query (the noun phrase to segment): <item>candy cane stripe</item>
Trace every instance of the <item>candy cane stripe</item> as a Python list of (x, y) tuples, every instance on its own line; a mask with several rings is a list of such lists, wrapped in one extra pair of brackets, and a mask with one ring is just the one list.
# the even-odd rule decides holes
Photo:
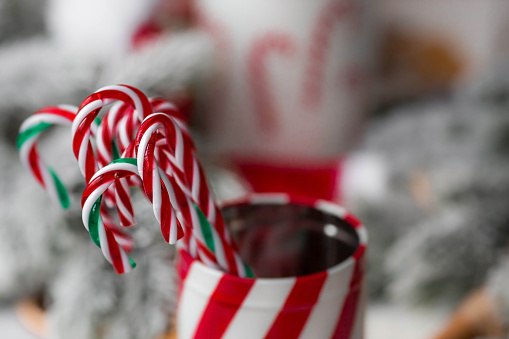
[(40, 123), (20, 133), (17, 139), (17, 148), (20, 149), (26, 141), (35, 137), (40, 133), (48, 129), (52, 125), (49, 123)]
[(22, 145), (19, 151), (22, 162), (24, 166), (30, 170), (37, 181), (45, 188), (45, 184), (42, 176), (41, 171), (44, 166), (40, 166), (39, 156), (38, 156), (36, 148), (34, 146), (35, 140), (29, 140)]
[[(97, 189), (90, 193), (86, 200), (82, 204), (82, 209), (83, 211), (82, 216), (82, 220), (84, 225), (86, 229), (90, 232), (90, 222), (97, 222), (93, 220), (95, 220), (96, 214), (91, 213), (99, 213), (100, 208), (95, 209), (97, 201), (101, 198), (102, 193), (106, 190), (110, 183), (106, 182), (101, 185), (99, 185)], [(91, 211), (87, 214), (86, 211)]]
[(104, 105), (102, 101), (103, 100), (98, 99), (91, 102), (84, 106), (80, 107), (80, 108), (73, 122), (72, 127), (72, 134), (75, 135), (77, 130), (81, 123), (85, 118), (86, 117), (93, 112), (99, 109)]
[(138, 171), (135, 163), (136, 159), (130, 158), (120, 158), (116, 160), (115, 160), (109, 164), (107, 168), (105, 167), (104, 167), (97, 171), (91, 179), (91, 181), (97, 178), (98, 176), (103, 175), (109, 172), (114, 171), (122, 171), (131, 172), (134, 174), (138, 174)]
[(56, 174), (54, 170), (46, 166), (39, 156), (37, 149), (37, 140), (42, 133), (54, 125), (70, 125), (76, 114), (77, 107), (67, 105), (46, 107), (36, 112), (22, 123), (17, 141), (17, 146), (22, 162), (25, 167), (29, 168), (35, 178), (45, 189), (48, 193), (51, 199), (59, 203), (64, 209), (69, 207), (70, 203), (68, 194), (63, 184)]
[(99, 234), (100, 212), (100, 208), (102, 199), (100, 196), (93, 204), (91, 208), (90, 207), (90, 212), (88, 216), (86, 226), (89, 232), (89, 234), (93, 242), (99, 247), (101, 247), (100, 239)]
[(48, 170), (50, 174), (56, 188), (58, 196), (58, 199), (60, 203), (62, 208), (65, 209), (69, 208), (70, 204), (70, 201), (69, 196), (66, 189), (64, 185), (61, 181), (56, 174), (53, 169), (49, 168), (48, 169)]
[[(229, 242), (231, 238), (225, 235), (227, 232), (222, 218), (218, 217), (217, 211), (210, 212), (211, 193), (206, 184), (202, 169), (196, 159), (194, 145), (188, 136), (184, 136), (174, 119), (166, 114), (154, 113), (146, 118), (140, 126), (136, 137), (138, 170), (142, 179), (145, 192), (153, 201), (155, 207), (161, 206), (158, 186), (165, 183), (163, 180), (160, 184), (160, 178), (168, 175), (172, 177), (181, 198), (176, 197), (180, 204), (172, 206), (178, 210), (177, 218), (192, 228), (192, 233), (196, 238), (197, 249), (196, 253), (202, 261), (212, 260), (224, 270), (235, 275), (251, 273), (245, 266), (235, 249)], [(156, 173), (156, 153), (160, 157), (159, 161), (165, 165), (169, 165), (165, 175)], [(207, 210), (208, 216), (202, 212)], [(209, 258), (208, 252), (214, 256)], [(161, 211), (157, 209), (156, 216)], [(170, 197), (170, 202), (174, 197)], [(214, 222), (213, 226), (210, 221)]]
[(119, 212), (119, 217), (123, 226), (130, 226), (135, 223), (134, 216), (134, 212), (130, 203), (130, 197), (128, 194), (126, 189), (123, 185), (123, 181), (119, 180), (115, 180), (114, 187), (116, 188), (115, 190), (116, 206)]
[[(133, 269), (135, 264), (127, 255), (115, 236), (114, 232), (104, 225), (101, 219), (101, 207), (102, 195), (115, 180), (130, 175), (137, 174), (137, 168), (134, 164), (135, 159), (118, 159), (117, 162), (103, 168), (101, 173), (94, 178), (87, 186), (82, 198), (82, 207), (83, 211), (82, 216), (83, 222), (85, 226), (89, 231), (92, 239), (96, 245), (100, 247), (105, 257), (114, 267), (118, 274), (126, 273)], [(120, 170), (111, 171), (112, 167)]]
[(208, 221), (199, 208), (195, 205), (193, 206), (196, 210), (198, 216), (200, 229), (206, 244), (209, 249), (213, 252), (215, 252), (215, 246), (212, 231), (212, 229)]

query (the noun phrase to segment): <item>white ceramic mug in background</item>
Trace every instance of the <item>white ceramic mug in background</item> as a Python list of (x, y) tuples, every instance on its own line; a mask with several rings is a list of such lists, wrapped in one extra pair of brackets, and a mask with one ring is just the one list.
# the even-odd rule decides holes
[(197, 0), (197, 12), (202, 26), (210, 33), (216, 44), (218, 72), (209, 85), (210, 95), (205, 110), (212, 150), (223, 155), (263, 158), (310, 159), (332, 158), (344, 155), (358, 136), (366, 105), (366, 83), (369, 41), (366, 0)]

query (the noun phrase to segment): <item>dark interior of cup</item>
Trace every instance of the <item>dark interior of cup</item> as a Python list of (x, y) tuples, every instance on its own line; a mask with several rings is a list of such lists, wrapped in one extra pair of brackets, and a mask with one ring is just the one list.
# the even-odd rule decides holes
[(355, 251), (359, 244), (359, 238), (354, 229), (345, 221), (337, 217), (306, 206), (290, 204), (243, 204), (223, 208), (223, 214), (225, 219), (238, 243), (240, 255), (251, 268), (257, 277), (275, 278), (307, 275), (323, 271), (336, 265), (350, 257)]

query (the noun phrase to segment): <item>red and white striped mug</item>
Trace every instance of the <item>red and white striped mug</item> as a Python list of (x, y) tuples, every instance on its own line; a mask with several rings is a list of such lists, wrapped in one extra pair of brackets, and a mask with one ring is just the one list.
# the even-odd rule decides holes
[(364, 309), (365, 290), (363, 286), (364, 270), (364, 254), (367, 242), (367, 234), (363, 225), (350, 213), (338, 205), (326, 201), (295, 198), (285, 194), (259, 194), (223, 207), (225, 219), (237, 237), (241, 254), (259, 278), (251, 279), (236, 277), (208, 267), (190, 257), (185, 253), (181, 253), (179, 268), (181, 283), (177, 320), (178, 339), (197, 338), (329, 338), (358, 339), (363, 338)]

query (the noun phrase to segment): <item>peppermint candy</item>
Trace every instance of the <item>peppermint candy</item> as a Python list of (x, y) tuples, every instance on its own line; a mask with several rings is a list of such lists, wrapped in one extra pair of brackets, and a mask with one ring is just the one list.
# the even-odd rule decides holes
[(63, 126), (70, 126), (76, 115), (77, 107), (68, 105), (61, 105), (59, 106), (46, 107), (38, 111), (22, 123), (17, 140), (17, 146), (20, 156), (22, 164), (31, 171), (32, 174), (39, 183), (48, 193), (51, 199), (60, 204), (62, 208), (67, 209), (70, 205), (70, 201), (68, 192), (61, 180), (53, 169), (45, 164), (38, 152), (37, 143), (43, 132), (56, 125)]
[[(207, 185), (203, 170), (197, 159), (192, 140), (180, 130), (176, 121), (167, 115), (160, 113), (154, 113), (145, 119), (140, 126), (136, 138), (138, 172), (143, 181), (146, 194), (150, 196), (157, 185), (155, 179), (159, 179), (160, 168), (155, 169), (158, 160), (166, 162), (170, 165), (165, 177), (173, 177), (175, 183), (173, 193), (170, 200), (175, 210), (182, 215), (183, 223), (187, 224), (192, 230), (193, 239), (188, 244), (189, 248), (193, 248), (202, 261), (207, 261), (234, 275), (246, 276), (251, 274), (244, 264), (237, 252), (235, 247), (231, 245), (231, 237), (224, 224), (221, 214), (216, 212), (217, 208), (213, 201), (212, 195)], [(205, 247), (213, 256), (204, 255)], [(154, 203), (154, 211), (163, 208)], [(202, 211), (209, 211), (210, 220)], [(180, 199), (176, 198), (178, 191)]]

